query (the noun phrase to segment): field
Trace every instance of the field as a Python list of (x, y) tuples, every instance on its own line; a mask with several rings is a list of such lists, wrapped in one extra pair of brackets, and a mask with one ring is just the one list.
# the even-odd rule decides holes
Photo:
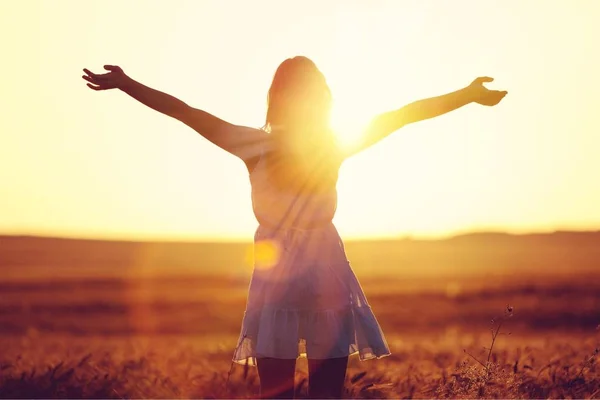
[[(258, 377), (255, 368), (230, 363), (243, 315), (249, 270), (242, 268), (236, 273), (206, 267), (194, 273), (184, 263), (172, 261), (163, 250), (144, 251), (145, 266), (153, 262), (183, 266), (161, 273), (161, 269), (123, 266), (114, 267), (118, 260), (128, 260), (127, 251), (115, 245), (63, 242), (63, 250), (53, 242), (52, 251), (36, 242), (13, 239), (0, 243), (4, 278), (0, 283), (0, 398), (252, 398), (258, 395)], [(495, 268), (479, 274), (470, 269), (434, 274), (431, 260), (410, 258), (406, 253), (392, 256), (381, 243), (379, 254), (387, 254), (389, 267), (402, 257), (404, 265), (418, 263), (426, 271), (420, 275), (389, 269), (387, 274), (370, 271), (358, 263), (355, 269), (394, 354), (379, 360), (360, 361), (354, 356), (350, 360), (345, 391), (347, 398), (600, 398), (600, 370), (596, 364), (600, 342), (600, 282), (594, 240), (584, 254), (552, 245), (553, 253), (528, 264), (546, 265), (547, 272), (515, 266), (525, 264), (532, 254), (545, 254), (530, 245), (512, 255), (487, 246), (488, 256), (469, 260), (462, 253), (444, 254), (439, 244), (428, 244), (427, 253), (455, 264), (458, 257), (465, 266), (486, 262)], [(296, 375), (297, 397), (307, 397), (306, 359), (300, 358)], [(350, 259), (361, 259), (358, 247), (348, 248)], [(491, 351), (492, 335), (502, 322)], [(499, 258), (507, 268), (496, 267)], [(481, 241), (471, 246), (482, 249)]]

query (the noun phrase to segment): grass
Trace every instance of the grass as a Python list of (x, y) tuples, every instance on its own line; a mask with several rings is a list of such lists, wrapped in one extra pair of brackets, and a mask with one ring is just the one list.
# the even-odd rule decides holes
[[(255, 368), (234, 365), (228, 388), (225, 384), (230, 365), (229, 361), (235, 337), (170, 336), (138, 337), (67, 337), (43, 335), (31, 330), (26, 336), (5, 338), (0, 341), (0, 396), (4, 398), (252, 398), (258, 395), (258, 377)], [(393, 355), (386, 358), (361, 362), (353, 356), (350, 361), (346, 381), (345, 398), (599, 398), (600, 379), (596, 362), (598, 353), (595, 335), (551, 336), (528, 335), (518, 338), (514, 335), (494, 339), (494, 349), (486, 347), (485, 335), (469, 335), (455, 330), (443, 334), (414, 337), (389, 337)], [(298, 398), (307, 397), (307, 380), (306, 359), (299, 359), (296, 380)], [(472, 359), (482, 355), (490, 358), (485, 364)], [(470, 357), (461, 347), (469, 348)]]
[[(245, 303), (247, 281), (242, 278), (201, 278), (180, 280), (105, 279), (101, 280), (26, 281), (3, 284), (0, 308), (0, 398), (256, 398), (260, 382), (255, 368), (235, 364), (231, 370), (230, 383), (226, 384)], [(597, 365), (600, 330), (595, 329), (599, 321), (600, 288), (594, 279), (565, 281), (512, 281), (488, 283), (423, 281), (419, 283), (363, 280), (363, 286), (387, 339), (393, 354), (380, 360), (359, 361), (356, 356), (350, 358), (345, 387), (345, 398), (600, 398), (600, 377)], [(296, 382), (298, 398), (307, 397), (308, 381), (306, 359), (298, 360)], [(514, 304), (500, 318), (494, 318), (495, 311), (505, 309), (506, 304)]]

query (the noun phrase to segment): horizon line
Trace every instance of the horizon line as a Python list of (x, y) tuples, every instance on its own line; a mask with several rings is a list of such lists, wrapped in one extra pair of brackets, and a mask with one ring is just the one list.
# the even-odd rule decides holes
[[(221, 237), (200, 237), (196, 238), (182, 237), (178, 238), (160, 237), (149, 238), (128, 236), (130, 237), (113, 237), (86, 235), (62, 235), (26, 233), (20, 233), (0, 232), (0, 237), (52, 239), (65, 240), (79, 240), (113, 242), (182, 243), (204, 243), (219, 244), (250, 243), (254, 240), (250, 237), (246, 239), (239, 237), (228, 239)], [(563, 229), (541, 230), (534, 230), (523, 232), (512, 232), (509, 230), (475, 230), (456, 232), (443, 235), (427, 236), (408, 234), (387, 235), (363, 237), (352, 237), (344, 240), (344, 242), (400, 241), (404, 240), (423, 241), (442, 241), (465, 236), (486, 235), (524, 236), (539, 235), (549, 235), (563, 233), (600, 233), (600, 228), (594, 229)]]

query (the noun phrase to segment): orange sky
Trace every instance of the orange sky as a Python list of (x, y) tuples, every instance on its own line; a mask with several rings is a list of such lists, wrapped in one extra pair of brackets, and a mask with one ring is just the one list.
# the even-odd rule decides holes
[(251, 239), (256, 225), (251, 209), (248, 177), (243, 163), (213, 145), (182, 124), (146, 108), (118, 91), (96, 93), (88, 89), (81, 77), (83, 67), (99, 72), (104, 64), (118, 64), (133, 78), (233, 122), (257, 127), (263, 124), (266, 92), (277, 65), (287, 57), (299, 54), (310, 56), (325, 73), (336, 100), (335, 122), (347, 139), (356, 127), (376, 113), (399, 107), (411, 101), (459, 89), (481, 74), (497, 78), (489, 87), (509, 90), (509, 96), (495, 109), (471, 105), (446, 116), (407, 127), (346, 163), (340, 174), (337, 225), (344, 238), (368, 238), (403, 235), (438, 236), (473, 230), (505, 230), (513, 232), (600, 228), (600, 113), (596, 110), (600, 81), (596, 39), (600, 37), (600, 2), (595, 0), (561, 1), (537, 0), (500, 2), (419, 0), (361, 1), (106, 1), (91, 3), (64, 1), (4, 1), (0, 3), (0, 35), (4, 38), (0, 104), (0, 233), (147, 239)]

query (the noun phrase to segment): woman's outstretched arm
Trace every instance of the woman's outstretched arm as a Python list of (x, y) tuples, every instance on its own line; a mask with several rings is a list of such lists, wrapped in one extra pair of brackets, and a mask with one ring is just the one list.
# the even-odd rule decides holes
[(506, 91), (487, 90), (482, 83), (494, 81), (489, 77), (481, 77), (476, 79), (468, 86), (462, 89), (443, 95), (413, 102), (399, 109), (381, 114), (373, 119), (362, 134), (362, 139), (353, 147), (347, 150), (346, 158), (369, 147), (406, 125), (442, 115), (474, 102), (482, 105), (493, 106), (499, 103), (507, 93)]
[(227, 122), (205, 111), (193, 108), (182, 101), (170, 95), (148, 87), (134, 80), (126, 75), (121, 68), (117, 66), (105, 65), (104, 68), (110, 72), (103, 74), (95, 74), (85, 68), (83, 78), (90, 83), (86, 85), (94, 90), (119, 89), (148, 107), (178, 120), (189, 126), (211, 142), (223, 149), (245, 160), (251, 159), (258, 154), (260, 147), (267, 138), (267, 133), (257, 129), (235, 125)]

